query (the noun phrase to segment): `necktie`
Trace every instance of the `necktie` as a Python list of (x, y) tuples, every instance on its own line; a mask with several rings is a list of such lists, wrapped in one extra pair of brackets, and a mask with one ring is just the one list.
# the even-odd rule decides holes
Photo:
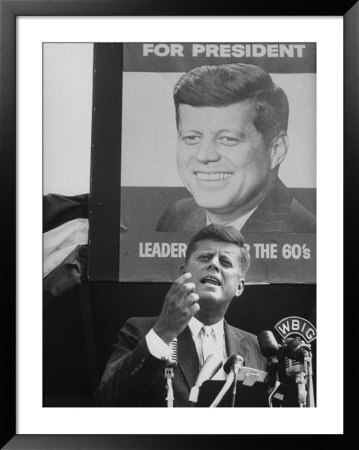
[(217, 350), (216, 345), (215, 336), (213, 328), (210, 326), (206, 326), (204, 325), (201, 331), (202, 331), (202, 343), (203, 363), (204, 363), (209, 355), (216, 353)]

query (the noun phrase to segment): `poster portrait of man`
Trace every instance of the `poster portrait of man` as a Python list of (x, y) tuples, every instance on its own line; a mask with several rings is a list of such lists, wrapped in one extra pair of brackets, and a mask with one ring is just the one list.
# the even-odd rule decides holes
[[(142, 261), (141, 270), (156, 280), (156, 265), (161, 263), (160, 258), (165, 258), (169, 268), (175, 259), (183, 256), (182, 244), (190, 234), (211, 223), (233, 226), (241, 231), (256, 251), (252, 256), (255, 263), (250, 274), (254, 281), (262, 279), (278, 279), (278, 275), (268, 276), (268, 269), (257, 265), (273, 262), (295, 262), (296, 269), (269, 269), (272, 274), (281, 272), (280, 280), (314, 280), (315, 276), (312, 264), (315, 260), (316, 210), (316, 118), (315, 114), (316, 70), (316, 44), (237, 44), (187, 44), (124, 44), (123, 102), (121, 160), (121, 225), (124, 232), (121, 237), (125, 254), (121, 253), (124, 269), (120, 271), (120, 279), (133, 279), (137, 262)], [(274, 240), (273, 255), (266, 257)], [(295, 255), (290, 254), (295, 245)], [(298, 265), (301, 273), (297, 279)]]

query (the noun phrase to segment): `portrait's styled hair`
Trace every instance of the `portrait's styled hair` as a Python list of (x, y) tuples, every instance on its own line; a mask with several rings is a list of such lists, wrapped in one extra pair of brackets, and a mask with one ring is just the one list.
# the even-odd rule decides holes
[(251, 101), (254, 106), (255, 114), (253, 122), (258, 132), (262, 134), (267, 143), (281, 132), (286, 132), (288, 125), (289, 108), (287, 96), (281, 88), (275, 84), (270, 76), (266, 71), (255, 65), (238, 63), (220, 65), (200, 66), (192, 69), (182, 76), (175, 85), (173, 94), (176, 110), (176, 117), (177, 127), (179, 122), (178, 108), (181, 103), (195, 107), (222, 107), (246, 100)]
[(232, 226), (225, 226), (213, 223), (199, 230), (191, 239), (187, 247), (185, 261), (187, 262), (194, 251), (195, 251), (197, 242), (207, 240), (230, 243), (236, 245), (239, 249), (240, 264), (243, 276), (245, 275), (249, 268), (250, 262), (250, 257), (245, 245), (243, 237), (239, 230), (238, 230)]

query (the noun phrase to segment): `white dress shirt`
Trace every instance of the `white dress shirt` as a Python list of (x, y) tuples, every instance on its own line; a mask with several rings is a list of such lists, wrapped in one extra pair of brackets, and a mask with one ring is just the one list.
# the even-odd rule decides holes
[[(259, 206), (256, 206), (248, 212), (240, 217), (234, 221), (228, 224), (228, 226), (232, 226), (238, 230), (240, 231), (249, 218), (252, 214), (258, 207)], [(211, 224), (211, 222), (208, 217), (206, 212), (206, 223), (207, 225)]]

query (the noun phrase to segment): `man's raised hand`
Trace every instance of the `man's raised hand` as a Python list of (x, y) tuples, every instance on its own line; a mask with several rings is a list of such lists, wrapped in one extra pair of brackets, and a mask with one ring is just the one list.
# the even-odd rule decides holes
[(183, 331), (192, 317), (199, 311), (200, 307), (198, 303), (199, 297), (195, 290), (195, 284), (190, 281), (192, 275), (188, 272), (183, 274), (175, 280), (165, 298), (161, 313), (153, 329), (162, 340), (169, 345), (171, 341)]

